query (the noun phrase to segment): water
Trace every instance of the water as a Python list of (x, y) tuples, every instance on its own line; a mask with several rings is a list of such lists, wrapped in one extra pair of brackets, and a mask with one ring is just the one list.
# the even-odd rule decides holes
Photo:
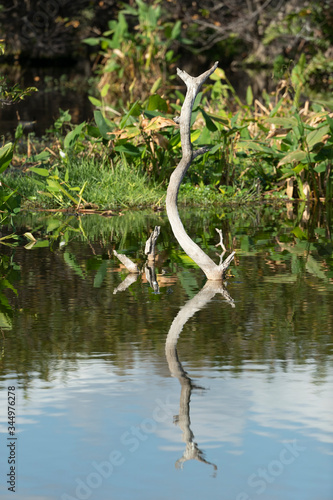
[[(34, 132), (37, 137), (42, 137), (48, 129), (52, 127), (56, 119), (60, 116), (59, 109), (69, 110), (72, 119), (72, 123), (77, 124), (87, 120), (91, 120), (93, 116), (93, 107), (88, 98), (87, 93), (89, 78), (89, 71), (77, 65), (70, 67), (47, 66), (39, 67), (11, 68), (9, 80), (12, 84), (18, 83), (21, 88), (33, 87), (37, 88), (39, 92), (34, 92), (23, 100), (17, 103), (0, 107), (0, 135), (14, 134), (19, 122), (21, 123), (26, 133)], [(1, 74), (8, 74), (6, 68), (0, 68)]]
[[(1, 492), (3, 500), (14, 496), (5, 483), (8, 466), (7, 388), (15, 385), (16, 405), (16, 499), (69, 499), (162, 500), (209, 499), (252, 500), (259, 498), (274, 500), (331, 500), (333, 496), (332, 466), (333, 308), (333, 254), (330, 213), (321, 208), (308, 218), (301, 208), (290, 211), (262, 207), (234, 210), (183, 212), (184, 224), (215, 260), (217, 236), (213, 228), (222, 226), (227, 247), (236, 249), (236, 261), (225, 288), (205, 284), (203, 273), (183, 254), (172, 236), (164, 214), (127, 214), (120, 218), (27, 216), (18, 221), (19, 234), (31, 229), (39, 241), (32, 249), (3, 247), (1, 260), (3, 281), (1, 300), (2, 357), (0, 366)], [(160, 293), (155, 293), (143, 272), (123, 292), (118, 288), (128, 273), (112, 254), (113, 247), (142, 264), (144, 243), (155, 224), (161, 225), (156, 270)]]

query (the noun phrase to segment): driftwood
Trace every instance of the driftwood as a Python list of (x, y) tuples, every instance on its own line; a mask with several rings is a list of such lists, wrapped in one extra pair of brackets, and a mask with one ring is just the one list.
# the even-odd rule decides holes
[(195, 385), (183, 368), (178, 356), (177, 349), (177, 344), (179, 336), (185, 324), (194, 314), (205, 306), (217, 293), (221, 293), (225, 300), (233, 307), (236, 307), (233, 300), (220, 282), (208, 280), (200, 292), (183, 306), (173, 321), (168, 333), (165, 346), (165, 352), (170, 372), (170, 374), (179, 380), (181, 387), (179, 415), (174, 418), (175, 423), (180, 427), (183, 433), (183, 437), (186, 447), (182, 457), (178, 459), (175, 465), (178, 469), (183, 467), (184, 462), (194, 459), (212, 466), (215, 472), (217, 469), (216, 465), (206, 460), (203, 452), (194, 441), (194, 435), (191, 429), (190, 412), (190, 402), (191, 394), (193, 389), (203, 389)]
[(113, 251), (114, 255), (119, 259), (122, 264), (126, 267), (129, 272), (135, 274), (139, 274), (139, 269), (136, 263), (135, 263), (129, 258), (125, 255), (124, 254), (120, 254), (114, 250)]
[[(145, 249), (145, 253), (147, 256), (147, 261), (145, 267), (145, 272), (147, 280), (150, 285), (153, 289), (155, 293), (159, 293), (159, 288), (156, 277), (155, 264), (155, 247), (157, 239), (160, 233), (160, 226), (155, 226), (154, 230), (149, 237), (146, 242)], [(126, 268), (130, 273), (120, 285), (114, 290), (114, 294), (125, 290), (134, 282), (135, 282), (140, 273), (140, 270), (137, 264), (133, 262), (130, 258), (123, 254), (119, 254), (115, 249), (113, 252), (114, 254)]]
[(195, 99), (202, 85), (209, 76), (214, 72), (218, 65), (217, 61), (212, 68), (197, 77), (193, 77), (178, 68), (177, 71), (178, 76), (183, 80), (187, 88), (185, 99), (182, 107), (180, 116), (174, 119), (180, 126), (180, 132), (182, 151), (182, 157), (178, 165), (171, 176), (167, 191), (166, 204), (167, 213), (174, 235), (185, 252), (202, 270), (205, 274), (208, 280), (222, 280), (226, 270), (234, 257), (234, 252), (231, 253), (225, 261), (217, 265), (213, 261), (187, 234), (182, 223), (178, 212), (177, 203), (178, 194), (180, 185), (193, 159), (209, 150), (209, 148), (203, 147), (195, 151), (192, 150), (190, 127), (192, 110)]
[(160, 226), (155, 226), (154, 230), (146, 242), (145, 249), (145, 254), (146, 254), (149, 261), (153, 260), (154, 262), (155, 258), (155, 247), (157, 239), (160, 233)]

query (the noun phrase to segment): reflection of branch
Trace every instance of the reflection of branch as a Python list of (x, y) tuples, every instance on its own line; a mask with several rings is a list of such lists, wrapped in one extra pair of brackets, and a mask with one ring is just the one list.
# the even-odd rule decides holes
[[(156, 279), (155, 264), (155, 247), (157, 239), (160, 233), (160, 226), (155, 226), (154, 230), (146, 242), (145, 249), (145, 253), (148, 258), (147, 264), (145, 268), (147, 281), (153, 289), (155, 293), (159, 293), (159, 287)], [(116, 250), (112, 250), (114, 254), (126, 268), (130, 273), (120, 285), (115, 289), (113, 293), (116, 294), (117, 292), (126, 290), (133, 282), (135, 282), (140, 272), (137, 264), (133, 262), (130, 258), (123, 254), (119, 254)]]
[(155, 226), (154, 230), (151, 234), (146, 243), (145, 249), (145, 253), (147, 256), (147, 263), (145, 267), (145, 272), (147, 280), (149, 284), (153, 289), (155, 294), (159, 294), (159, 286), (157, 282), (155, 267), (155, 247), (157, 239), (160, 233), (160, 226)]
[(126, 277), (118, 286), (113, 292), (113, 294), (115, 294), (119, 292), (124, 291), (133, 283), (137, 280), (138, 274), (136, 273), (131, 273), (126, 276)]
[(148, 265), (148, 263), (145, 267), (145, 272), (146, 278), (149, 284), (154, 291), (155, 294), (159, 294), (159, 286), (157, 282), (157, 280), (154, 262), (153, 260), (152, 265)]
[(126, 290), (133, 282), (135, 282), (139, 274), (139, 270), (137, 264), (135, 263), (125, 255), (123, 254), (119, 254), (116, 250), (112, 250), (114, 254), (127, 269), (130, 273), (124, 280), (113, 292), (113, 294)]
[(203, 453), (194, 441), (194, 435), (190, 427), (190, 400), (192, 389), (197, 388), (184, 370), (178, 357), (177, 348), (177, 344), (179, 336), (185, 324), (195, 313), (201, 309), (214, 297), (216, 293), (221, 293), (230, 305), (235, 308), (233, 300), (220, 282), (214, 281), (207, 281), (203, 289), (183, 306), (173, 321), (166, 338), (165, 351), (168, 364), (171, 375), (178, 378), (181, 385), (180, 404), (179, 414), (175, 419), (175, 423), (177, 423), (183, 432), (183, 439), (186, 444), (186, 448), (181, 458), (177, 460), (176, 467), (183, 467), (184, 462), (194, 459), (207, 464), (212, 465), (216, 472), (217, 466), (205, 459)]

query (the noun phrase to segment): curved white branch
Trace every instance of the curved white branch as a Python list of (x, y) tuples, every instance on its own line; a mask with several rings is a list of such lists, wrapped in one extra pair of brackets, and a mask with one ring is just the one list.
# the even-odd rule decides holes
[(222, 280), (226, 270), (234, 256), (234, 251), (221, 265), (216, 265), (210, 257), (190, 238), (186, 232), (179, 216), (177, 205), (177, 201), (180, 184), (192, 161), (195, 157), (206, 152), (206, 148), (201, 148), (193, 153), (192, 147), (190, 127), (192, 110), (195, 99), (202, 85), (209, 76), (214, 72), (218, 65), (216, 61), (212, 68), (197, 77), (193, 77), (178, 68), (177, 73), (187, 86), (187, 90), (180, 116), (177, 122), (180, 126), (180, 132), (182, 151), (182, 158), (171, 176), (167, 191), (166, 204), (167, 213), (174, 235), (183, 249), (187, 254), (203, 271), (209, 280)]

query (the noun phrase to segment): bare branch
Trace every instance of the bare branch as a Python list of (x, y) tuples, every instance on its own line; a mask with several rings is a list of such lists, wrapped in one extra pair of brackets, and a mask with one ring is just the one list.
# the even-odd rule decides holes
[(160, 226), (155, 226), (154, 230), (146, 242), (145, 250), (145, 254), (148, 256), (148, 260), (154, 260), (155, 258), (155, 247), (157, 239), (160, 233)]
[(183, 70), (177, 69), (178, 76), (185, 82), (187, 89), (185, 99), (182, 107), (180, 116), (177, 121), (180, 126), (180, 132), (182, 151), (182, 157), (178, 165), (171, 176), (167, 191), (166, 206), (168, 217), (174, 234), (183, 249), (187, 254), (203, 271), (209, 280), (222, 280), (224, 273), (234, 256), (234, 251), (223, 264), (216, 265), (210, 257), (188, 236), (180, 219), (177, 206), (177, 201), (180, 184), (193, 159), (199, 155), (204, 153), (208, 150), (205, 146), (194, 152), (193, 153), (191, 139), (191, 117), (193, 105), (196, 97), (202, 85), (209, 76), (214, 72), (218, 65), (217, 61), (210, 69), (197, 77), (192, 77)]
[(114, 255), (118, 258), (127, 269), (130, 273), (138, 274), (139, 272), (139, 270), (137, 264), (135, 263), (125, 255), (123, 254), (119, 254), (115, 251), (117, 250), (113, 250)]

